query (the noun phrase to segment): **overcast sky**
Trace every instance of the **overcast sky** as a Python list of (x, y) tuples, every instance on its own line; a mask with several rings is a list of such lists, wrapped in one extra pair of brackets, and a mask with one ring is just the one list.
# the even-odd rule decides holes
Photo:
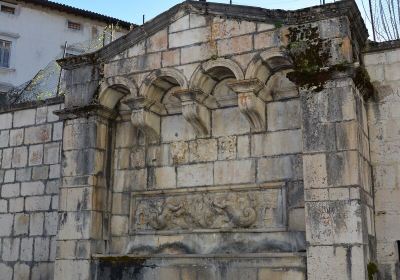
[[(101, 0), (53, 0), (53, 1), (84, 9), (107, 15), (138, 24), (142, 24), (142, 15), (145, 15), (146, 20), (148, 20), (177, 4), (183, 2), (183, 0)], [(298, 9), (321, 4), (319, 0), (233, 0), (233, 4), (239, 4), (243, 5), (256, 6), (269, 9)], [(368, 3), (367, 0), (356, 0), (362, 13), (365, 13), (361, 2)], [(229, 3), (229, 0), (213, 0), (209, 2)], [(326, 0), (326, 2), (333, 2), (333, 0)], [(366, 5), (364, 9), (368, 9)]]

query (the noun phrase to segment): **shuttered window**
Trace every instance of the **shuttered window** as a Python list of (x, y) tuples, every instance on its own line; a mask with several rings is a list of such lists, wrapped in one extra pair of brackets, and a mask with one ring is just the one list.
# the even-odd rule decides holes
[(9, 41), (4, 40), (0, 40), (0, 67), (2, 67), (9, 68), (10, 66), (11, 45), (11, 42)]

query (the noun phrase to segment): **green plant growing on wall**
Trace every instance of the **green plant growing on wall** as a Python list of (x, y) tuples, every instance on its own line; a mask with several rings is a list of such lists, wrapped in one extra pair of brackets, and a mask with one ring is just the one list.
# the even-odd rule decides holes
[(319, 35), (318, 28), (310, 25), (302, 25), (289, 28), (287, 51), (293, 62), (294, 71), (287, 74), (287, 78), (301, 87), (314, 90), (318, 92), (322, 90), (325, 83), (331, 77), (332, 70), (329, 66), (329, 59), (331, 58), (330, 49), (331, 41), (327, 39), (321, 39)]
[(374, 275), (376, 275), (379, 271), (377, 265), (373, 262), (369, 262), (367, 266), (368, 278), (368, 280), (374, 280)]

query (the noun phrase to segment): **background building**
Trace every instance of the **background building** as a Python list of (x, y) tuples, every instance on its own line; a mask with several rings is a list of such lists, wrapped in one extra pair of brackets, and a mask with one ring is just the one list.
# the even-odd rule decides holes
[(50, 62), (63, 54), (65, 42), (68, 42), (67, 55), (75, 55), (99, 48), (129, 31), (130, 23), (106, 16), (45, 0), (36, 0), (18, 1), (8, 0), (0, 2), (0, 92), (6, 92), (12, 87), (18, 86), (33, 78), (39, 70), (46, 67)]

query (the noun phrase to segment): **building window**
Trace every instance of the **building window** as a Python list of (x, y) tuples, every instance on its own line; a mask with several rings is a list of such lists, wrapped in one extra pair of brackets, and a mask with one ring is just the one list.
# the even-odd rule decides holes
[(11, 47), (11, 43), (10, 41), (0, 40), (0, 67), (9, 68), (10, 66), (10, 61)]
[(77, 30), (81, 30), (81, 24), (76, 22), (68, 21), (68, 28), (70, 29)]
[(4, 5), (2, 4), (0, 8), (0, 11), (4, 13), (13, 14), (15, 14), (15, 7)]

